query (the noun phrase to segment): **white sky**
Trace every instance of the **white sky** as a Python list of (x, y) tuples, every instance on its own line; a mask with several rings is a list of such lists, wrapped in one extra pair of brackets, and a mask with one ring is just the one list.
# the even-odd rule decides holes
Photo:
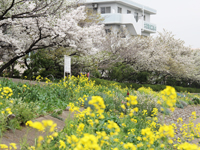
[(174, 36), (175, 34), (175, 38), (185, 41), (185, 46), (190, 46), (193, 48), (200, 48), (200, 0), (133, 0), (133, 1), (150, 7), (157, 10), (157, 14), (151, 16), (151, 22), (156, 24), (157, 26), (157, 31), (162, 33), (163, 29), (164, 29), (168, 31), (171, 31)]

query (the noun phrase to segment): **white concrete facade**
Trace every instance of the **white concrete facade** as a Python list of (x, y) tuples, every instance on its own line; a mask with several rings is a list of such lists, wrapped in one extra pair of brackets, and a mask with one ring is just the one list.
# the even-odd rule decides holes
[(152, 33), (156, 33), (156, 25), (150, 22), (150, 16), (156, 14), (156, 10), (140, 4), (136, 3), (131, 0), (82, 0), (81, 2), (85, 4), (87, 8), (100, 14), (104, 19), (103, 23), (106, 25), (106, 29), (112, 28), (112, 30), (114, 29), (118, 29), (122, 26), (126, 26), (131, 36), (132, 35), (141, 35), (148, 36)]

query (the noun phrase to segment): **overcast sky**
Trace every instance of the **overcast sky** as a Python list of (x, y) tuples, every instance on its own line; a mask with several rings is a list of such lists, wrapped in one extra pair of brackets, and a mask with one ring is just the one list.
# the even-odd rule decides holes
[(157, 14), (151, 16), (151, 22), (156, 24), (157, 26), (157, 31), (162, 32), (164, 28), (165, 29), (172, 32), (175, 36), (175, 38), (180, 39), (184, 41), (186, 46), (190, 46), (193, 48), (200, 48), (200, 0), (132, 0), (135, 2), (145, 5), (157, 10)]

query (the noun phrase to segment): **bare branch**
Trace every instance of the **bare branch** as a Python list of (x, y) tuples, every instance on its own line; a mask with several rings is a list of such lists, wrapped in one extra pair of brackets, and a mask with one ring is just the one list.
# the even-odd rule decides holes
[(14, 5), (15, 0), (12, 0), (12, 2), (9, 8), (6, 9), (4, 13), (0, 16), (0, 20), (3, 20), (5, 15), (7, 14), (7, 13)]

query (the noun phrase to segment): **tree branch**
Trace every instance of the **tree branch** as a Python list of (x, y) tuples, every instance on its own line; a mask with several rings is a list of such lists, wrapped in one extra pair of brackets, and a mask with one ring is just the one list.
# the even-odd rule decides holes
[(12, 0), (12, 2), (9, 8), (5, 10), (5, 12), (0, 16), (0, 20), (3, 20), (4, 18), (4, 16), (14, 5), (15, 0)]

